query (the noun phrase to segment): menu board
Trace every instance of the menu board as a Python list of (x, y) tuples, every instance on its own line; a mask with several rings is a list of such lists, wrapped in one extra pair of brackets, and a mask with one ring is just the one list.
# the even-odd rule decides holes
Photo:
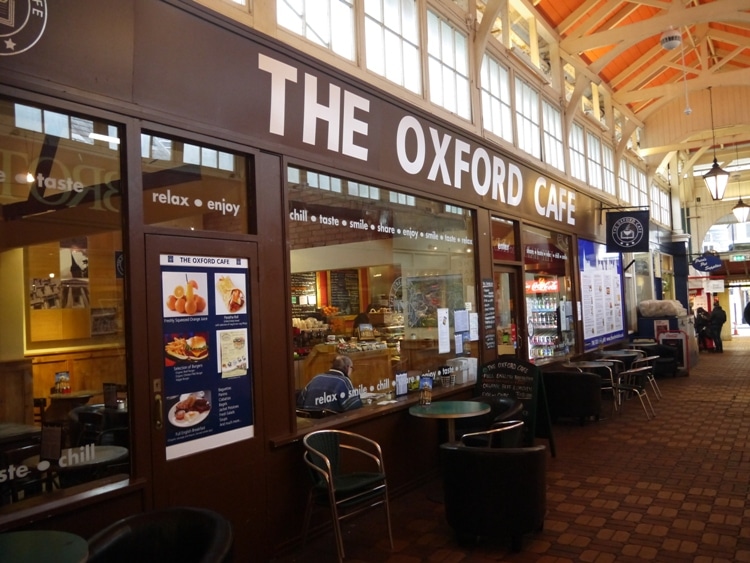
[(624, 318), (622, 272), (622, 261), (620, 253), (607, 253), (605, 245), (579, 238), (579, 265), (581, 285), (581, 311), (584, 335), (584, 350), (588, 351), (609, 343), (622, 340), (627, 336)]
[(166, 459), (173, 459), (254, 436), (251, 384), (252, 379), (248, 305), (248, 260), (241, 258), (162, 254), (160, 260), (162, 285), (164, 366), (164, 419), (166, 423)]
[(524, 430), (523, 445), (528, 446), (534, 445), (534, 438), (538, 436), (548, 438), (552, 455), (555, 455), (554, 444), (541, 371), (533, 364), (519, 359), (512, 355), (501, 355), (497, 359), (482, 366), (477, 381), (477, 390), (479, 396), (512, 398), (523, 403), (521, 417), (524, 422)]
[(482, 282), (483, 309), (484, 313), (484, 330), (485, 348), (493, 351), (496, 347), (496, 317), (494, 294), (494, 283), (492, 279), (483, 279)]
[(356, 314), (360, 313), (359, 272), (355, 269), (347, 270), (334, 270), (330, 272), (330, 281), (331, 305), (338, 308), (340, 313), (345, 315)]

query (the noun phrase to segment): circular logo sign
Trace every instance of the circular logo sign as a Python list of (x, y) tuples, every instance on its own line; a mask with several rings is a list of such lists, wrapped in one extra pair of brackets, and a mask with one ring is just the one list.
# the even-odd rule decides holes
[(47, 9), (46, 0), (0, 0), (0, 55), (5, 56), (17, 55), (26, 51), (36, 44), (41, 37), (46, 26), (47, 16)]
[(637, 218), (631, 217), (624, 217), (613, 223), (611, 234), (615, 243), (621, 247), (626, 248), (630, 248), (638, 245), (642, 240), (644, 233), (644, 228), (642, 224)]

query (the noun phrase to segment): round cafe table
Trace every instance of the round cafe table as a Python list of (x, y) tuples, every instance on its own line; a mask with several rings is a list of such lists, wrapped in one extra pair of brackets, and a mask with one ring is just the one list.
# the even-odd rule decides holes
[(88, 557), (88, 542), (82, 537), (66, 532), (50, 530), (35, 530), (33, 531), (16, 531), (0, 533), (0, 561), (16, 563), (37, 563), (51, 561), (58, 563), (81, 563), (86, 561)]
[(621, 360), (625, 365), (626, 369), (630, 369), (631, 363), (641, 355), (637, 352), (626, 350), (606, 350), (599, 353), (599, 356), (603, 359), (609, 358)]
[(448, 441), (455, 442), (455, 419), (478, 416), (488, 413), (491, 409), (487, 403), (475, 401), (437, 401), (427, 405), (415, 405), (409, 408), (409, 413), (413, 416), (424, 418), (444, 419), (447, 421)]

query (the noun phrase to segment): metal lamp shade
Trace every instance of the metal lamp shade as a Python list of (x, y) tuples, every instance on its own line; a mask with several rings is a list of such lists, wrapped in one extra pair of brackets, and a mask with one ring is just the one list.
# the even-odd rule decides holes
[(713, 200), (716, 201), (721, 200), (724, 196), (730, 174), (729, 173), (720, 168), (716, 158), (714, 159), (712, 167), (707, 173), (702, 176), (704, 180)]
[(748, 216), (750, 213), (750, 206), (744, 203), (740, 197), (740, 199), (736, 206), (731, 210), (734, 215), (739, 223), (743, 223), (747, 221)]

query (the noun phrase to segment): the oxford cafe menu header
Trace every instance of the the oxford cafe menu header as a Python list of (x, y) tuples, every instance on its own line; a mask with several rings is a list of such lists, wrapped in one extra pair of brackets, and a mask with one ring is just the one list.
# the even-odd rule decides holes
[(166, 459), (173, 459), (254, 436), (251, 388), (252, 371), (248, 311), (248, 262), (246, 258), (161, 254), (160, 259), (163, 321), (165, 417), (167, 434)]

